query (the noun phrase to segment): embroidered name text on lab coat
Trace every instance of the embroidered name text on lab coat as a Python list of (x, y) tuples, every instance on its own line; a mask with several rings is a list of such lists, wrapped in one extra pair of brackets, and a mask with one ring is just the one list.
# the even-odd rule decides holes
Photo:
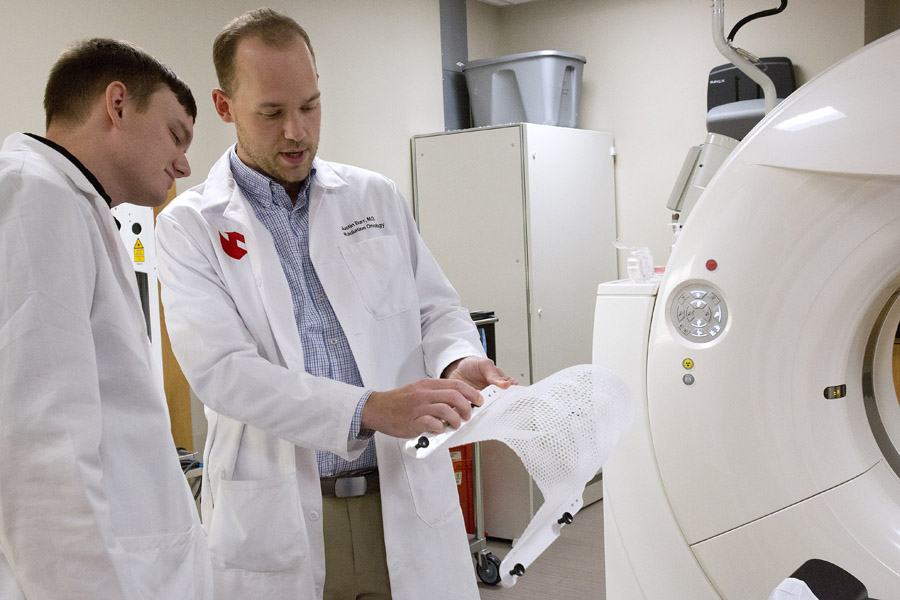
[(384, 223), (378, 223), (374, 216), (368, 216), (364, 219), (356, 220), (341, 227), (344, 236), (351, 236), (367, 229), (382, 229), (385, 227)]

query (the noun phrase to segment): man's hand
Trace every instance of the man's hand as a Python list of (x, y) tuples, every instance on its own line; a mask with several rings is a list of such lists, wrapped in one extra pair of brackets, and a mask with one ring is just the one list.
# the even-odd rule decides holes
[(446, 379), (463, 381), (479, 391), (490, 385), (496, 385), (501, 388), (507, 388), (512, 385), (517, 385), (516, 381), (498, 368), (490, 359), (472, 356), (457, 360), (449, 365), (442, 374), (442, 378)]
[(472, 404), (480, 406), (483, 400), (479, 392), (472, 386), (459, 379), (424, 379), (397, 389), (384, 392), (372, 392), (363, 408), (362, 417), (362, 427), (380, 432), (398, 438), (412, 438), (425, 433), (442, 433), (446, 426), (457, 429), (463, 421), (470, 418)]

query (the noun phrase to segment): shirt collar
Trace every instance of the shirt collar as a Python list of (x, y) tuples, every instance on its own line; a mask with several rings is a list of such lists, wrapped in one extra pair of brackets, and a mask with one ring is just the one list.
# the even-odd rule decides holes
[(61, 154), (76, 166), (98, 193), (106, 202), (108, 206), (111, 206), (112, 200), (93, 173), (86, 168), (79, 160), (62, 146), (46, 138), (30, 133), (25, 133), (25, 135), (42, 143), (55, 150)]
[(301, 186), (296, 203), (292, 203), (287, 193), (280, 183), (246, 165), (236, 154), (236, 145), (231, 147), (229, 154), (229, 160), (232, 174), (237, 185), (250, 201), (268, 209), (273, 203), (289, 210), (307, 205), (309, 190), (317, 169), (313, 167)]

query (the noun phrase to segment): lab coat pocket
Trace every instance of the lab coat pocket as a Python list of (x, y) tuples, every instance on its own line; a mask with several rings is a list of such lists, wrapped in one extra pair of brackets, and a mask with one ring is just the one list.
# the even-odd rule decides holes
[(273, 479), (258, 481), (232, 481), (223, 479), (219, 481), (208, 536), (208, 542), (213, 564), (220, 569), (235, 569), (260, 572), (286, 571), (295, 568), (305, 556), (306, 532), (302, 516), (296, 475), (292, 474)]
[(120, 537), (118, 541), (127, 554), (127, 563), (141, 598), (149, 600), (160, 598), (176, 600), (188, 600), (195, 597), (195, 545), (200, 536), (198, 528), (192, 528), (186, 532), (153, 535)]
[(357, 286), (367, 309), (371, 315), (377, 319), (383, 319), (405, 312), (415, 303), (415, 286), (408, 258), (403, 255), (400, 245), (396, 237), (387, 235), (373, 238), (357, 243), (340, 247), (341, 255)]
[[(406, 453), (401, 446), (400, 452), (406, 471), (409, 488), (417, 517), (427, 526), (434, 527), (442, 524), (449, 518), (460, 512), (459, 496), (455, 484), (452, 464), (447, 452), (437, 452), (425, 459), (418, 459)], [(406, 440), (398, 440), (398, 444), (404, 444)]]

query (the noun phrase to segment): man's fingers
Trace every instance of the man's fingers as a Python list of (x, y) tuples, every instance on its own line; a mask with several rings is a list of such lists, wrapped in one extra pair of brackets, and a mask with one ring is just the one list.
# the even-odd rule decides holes
[(448, 379), (457, 379), (465, 382), (477, 390), (480, 390), (490, 385), (496, 385), (504, 389), (512, 385), (517, 385), (515, 379), (509, 376), (496, 366), (490, 359), (472, 356), (456, 362), (446, 370)]
[(452, 429), (458, 429), (461, 424), (463, 419), (457, 409), (446, 403), (435, 403), (432, 408), (431, 416), (435, 417), (440, 420)]
[(416, 420), (418, 427), (421, 431), (421, 433), (426, 433), (436, 435), (444, 432), (446, 426), (442, 420), (433, 416), (427, 415)]
[(430, 397), (431, 402), (437, 407), (436, 410), (440, 410), (440, 407), (447, 407), (447, 410), (442, 412), (442, 414), (448, 414), (453, 413), (461, 420), (468, 420), (471, 416), (472, 401), (468, 397), (463, 395), (454, 390), (444, 390), (433, 393)]
[(480, 392), (467, 383), (457, 379), (432, 379), (430, 380), (425, 380), (435, 393), (445, 392), (454, 394), (453, 396), (447, 395), (440, 395), (440, 402), (451, 404), (459, 410), (466, 409), (470, 409), (472, 404), (479, 406), (484, 402)]
[(483, 399), (479, 391), (467, 383), (460, 381), (455, 382), (462, 385), (458, 389), (468, 403), (468, 407), (470, 408), (472, 404), (479, 406), (483, 403)]
[(471, 417), (471, 408), (473, 404), (479, 406), (483, 403), (483, 399), (478, 391), (463, 381), (440, 379), (424, 379), (399, 389), (383, 392), (372, 392), (363, 410), (362, 426), (396, 437), (405, 438), (414, 437), (424, 432), (433, 433), (442, 433), (448, 425), (455, 429)]
[(496, 385), (504, 389), (509, 387), (512, 385), (518, 385), (516, 380), (510, 376), (498, 369), (496, 369), (495, 377), (492, 381), (492, 385)]

